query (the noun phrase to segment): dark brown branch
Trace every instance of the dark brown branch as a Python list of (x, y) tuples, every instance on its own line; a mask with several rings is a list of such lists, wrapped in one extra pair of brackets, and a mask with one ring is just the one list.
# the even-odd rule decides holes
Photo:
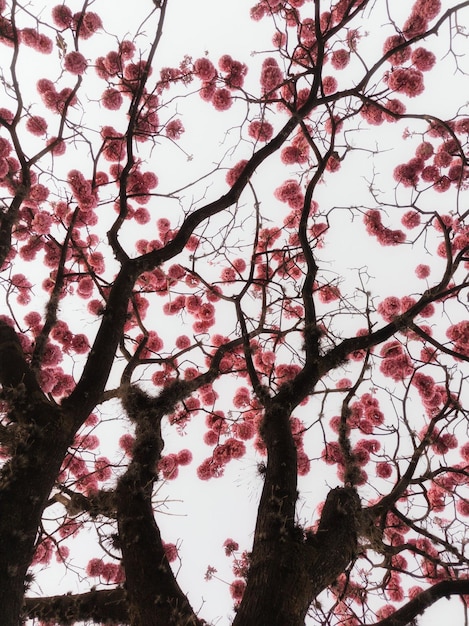
[(449, 598), (452, 595), (464, 595), (469, 593), (469, 580), (455, 580), (451, 581), (443, 581), (436, 584), (419, 594), (413, 599), (390, 616), (369, 626), (406, 626), (411, 623), (414, 619), (441, 598), (445, 597)]
[(9, 326), (6, 322), (0, 319), (0, 384), (4, 390), (15, 389), (19, 393), (22, 389), (28, 396), (28, 401), (35, 399), (46, 400), (37, 380), (35, 375), (27, 362), (17, 335), (13, 328)]
[(136, 438), (133, 450), (133, 457), (126, 472), (119, 480), (116, 491), (118, 529), (124, 569), (126, 573), (126, 587), (128, 595), (130, 622), (132, 626), (156, 626), (161, 624), (179, 626), (197, 626), (201, 624), (177, 582), (167, 559), (159, 530), (154, 517), (152, 502), (152, 489), (163, 446), (161, 434), (161, 421), (171, 403), (178, 400), (177, 394), (171, 396), (165, 401), (165, 391), (156, 399), (151, 398), (138, 388), (130, 387), (123, 403), (129, 416), (136, 424)]
[(108, 590), (93, 590), (86, 593), (75, 595), (68, 594), (49, 597), (24, 599), (23, 613), (25, 617), (34, 618), (66, 624), (70, 624), (75, 622), (92, 620), (93, 622), (106, 624), (113, 623), (126, 624), (130, 623), (125, 591), (120, 588)]

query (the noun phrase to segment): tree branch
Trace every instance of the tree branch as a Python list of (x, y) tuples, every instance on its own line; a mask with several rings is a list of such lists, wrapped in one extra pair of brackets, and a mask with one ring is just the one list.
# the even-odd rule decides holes
[(469, 580), (450, 580), (440, 582), (419, 594), (413, 599), (390, 616), (369, 626), (406, 626), (419, 615), (441, 598), (453, 595), (464, 595), (469, 593)]
[(41, 598), (24, 598), (23, 613), (25, 617), (41, 619), (45, 621), (49, 620), (63, 624), (68, 624), (80, 621), (87, 621), (91, 620), (105, 624), (115, 623), (126, 624), (130, 623), (128, 608), (125, 591), (121, 588), (106, 590), (93, 590), (86, 593), (75, 595), (68, 594)]

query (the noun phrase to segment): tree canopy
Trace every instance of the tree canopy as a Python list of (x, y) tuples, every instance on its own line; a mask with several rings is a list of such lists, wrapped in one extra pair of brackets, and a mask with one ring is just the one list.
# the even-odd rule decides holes
[[(418, 0), (413, 4), (371, 0), (261, 0), (255, 6), (229, 8), (236, 20), (210, 20), (210, 3), (201, 3), (192, 24), (178, 0), (126, 3), (110, 10), (103, 0), (59, 4), (0, 0), (0, 287), (0, 621), (2, 626), (70, 624), (204, 625), (220, 619), (186, 585), (194, 545), (170, 534), (161, 507), (172, 513), (171, 495), (218, 486), (220, 497), (208, 511), (192, 511), (186, 522), (227, 526), (225, 544), (206, 545), (208, 586), (223, 578), (231, 626), (336, 626), (405, 626), (443, 597), (459, 596), (464, 611), (468, 598), (469, 443), (468, 436), (469, 285), (468, 166), (469, 126), (467, 32), (469, 1)], [(238, 23), (259, 32), (253, 51), (239, 34), (237, 50), (184, 50), (184, 29), (208, 23), (219, 46)], [(229, 495), (241, 470), (260, 491), (257, 499), (243, 492), (242, 510), (231, 520), (225, 518), (221, 496)], [(54, 568), (79, 581), (79, 591), (44, 593), (40, 583)], [(250, 536), (234, 537), (247, 509), (254, 513)], [(219, 573), (224, 552), (229, 559), (229, 581)]]

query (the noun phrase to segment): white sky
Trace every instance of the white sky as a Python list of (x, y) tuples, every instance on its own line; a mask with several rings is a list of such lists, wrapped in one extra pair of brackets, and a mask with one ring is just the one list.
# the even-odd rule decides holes
[[(223, 479), (202, 484), (195, 476), (195, 467), (209, 453), (202, 443), (196, 451), (193, 465), (180, 469), (180, 479), (161, 489), (161, 499), (168, 498), (167, 509), (156, 516), (166, 541), (180, 544), (183, 566), (177, 578), (196, 610), (204, 604), (200, 615), (221, 626), (228, 624), (231, 613), (231, 602), (227, 586), (217, 581), (204, 582), (203, 578), (207, 565), (213, 565), (226, 580), (231, 581), (230, 562), (223, 554), (222, 543), (228, 536), (237, 540), (242, 548), (248, 548), (251, 540), (261, 482), (256, 473), (256, 457), (252, 454), (228, 466)], [(160, 65), (176, 65), (185, 52), (196, 58), (208, 52), (213, 63), (225, 52), (248, 64), (260, 62), (252, 53), (270, 49), (271, 28), (249, 21), (248, 12), (253, 2), (242, 0), (227, 3), (216, 0), (172, 0), (168, 10), (164, 39), (158, 54)], [(228, 116), (216, 112), (196, 97), (189, 100), (181, 99), (177, 104), (187, 132), (180, 145), (195, 158), (189, 163), (182, 154), (176, 152), (159, 162), (156, 155), (156, 171), (166, 189), (183, 186), (199, 169), (204, 172), (209, 162), (217, 162), (221, 154), (234, 144), (236, 128), (224, 139)], [(366, 239), (358, 240), (361, 224), (348, 225), (337, 236), (333, 249), (324, 251), (331, 268), (339, 273), (370, 264), (370, 255), (379, 254), (379, 261), (371, 267), (376, 288), (384, 283), (390, 292), (402, 295), (421, 286), (412, 272), (419, 259), (408, 261), (412, 271), (404, 273), (388, 271), (396, 261), (396, 249), (384, 249)], [(362, 178), (362, 172), (368, 172), (369, 156), (357, 154), (357, 158), (344, 161), (344, 183), (337, 187), (332, 176), (317, 192), (320, 207), (347, 206), (353, 191), (354, 203), (364, 202), (367, 180)], [(311, 523), (316, 506), (327, 493), (328, 486), (335, 486), (338, 480), (322, 466), (320, 475), (314, 472), (301, 482), (305, 504), (298, 513), (303, 522)], [(382, 161), (381, 181), (392, 181), (392, 169), (399, 161), (396, 153), (412, 156), (413, 150), (401, 138), (405, 124), (379, 128), (382, 143), (395, 148), (388, 161)], [(104, 2), (96, 2), (91, 9), (102, 14), (107, 32), (123, 32), (123, 26), (131, 34), (139, 22), (139, 10), (121, 14), (119, 10), (108, 10)], [(456, 112), (458, 104), (467, 101), (468, 79), (460, 82), (448, 99), (448, 88), (431, 90), (433, 111), (450, 116)], [(73, 575), (62, 580), (63, 572), (49, 570), (38, 577), (36, 589), (45, 594), (57, 592), (57, 576), (60, 591), (78, 591)], [(464, 622), (459, 605), (442, 600), (419, 621), (420, 626), (431, 626), (450, 616), (457, 623)], [(368, 19), (362, 28), (369, 32), (368, 51), (373, 53), (383, 40), (382, 22)], [(190, 443), (201, 432), (196, 423), (191, 423), (186, 437), (179, 439), (168, 437), (166, 452), (197, 445)], [(75, 558), (77, 564), (86, 564), (88, 557), (96, 556), (94, 543), (90, 542)], [(224, 175), (207, 191), (207, 198), (212, 199), (226, 190)], [(454, 66), (451, 59), (447, 59), (444, 85), (454, 85), (450, 79)], [(102, 40), (98, 35), (86, 42), (92, 57)], [(426, 94), (411, 103), (414, 110), (426, 105)], [(255, 88), (258, 73), (251, 71), (246, 82)], [(269, 176), (267, 168), (262, 168), (255, 183), (262, 186), (262, 176)], [(244, 156), (241, 145), (231, 160), (231, 165)], [(111, 446), (106, 451), (106, 443), (102, 442), (102, 453), (111, 457), (115, 455)], [(72, 313), (76, 325), (84, 323), (80, 312)], [(331, 220), (341, 219), (344, 211), (334, 211)], [(398, 252), (401, 264), (411, 249)], [(433, 74), (428, 77), (429, 88), (439, 77)], [(372, 147), (376, 138), (371, 132), (367, 140)], [(179, 326), (164, 331), (169, 334), (179, 332)], [(272, 175), (287, 178), (280, 169)], [(112, 405), (107, 409), (111, 420), (114, 414)], [(150, 1), (139, 0), (144, 7), (150, 6)], [(442, 263), (439, 259), (434, 259), (435, 268)], [(357, 142), (365, 137), (360, 131)], [(411, 3), (403, 3), (406, 11)], [(36, 64), (31, 79), (38, 69)], [(78, 11), (78, 5), (69, 5)], [(110, 119), (114, 114), (106, 112)], [(35, 1), (30, 6), (41, 4)]]

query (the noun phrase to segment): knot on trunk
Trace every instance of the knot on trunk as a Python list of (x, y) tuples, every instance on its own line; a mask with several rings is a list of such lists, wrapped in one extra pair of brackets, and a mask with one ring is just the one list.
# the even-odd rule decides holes
[(314, 549), (314, 557), (311, 565), (310, 572), (316, 595), (335, 581), (340, 574), (345, 571), (350, 562), (355, 556), (357, 552), (361, 512), (361, 504), (357, 492), (350, 487), (331, 489), (326, 499), (322, 512), (317, 532), (306, 540)]

